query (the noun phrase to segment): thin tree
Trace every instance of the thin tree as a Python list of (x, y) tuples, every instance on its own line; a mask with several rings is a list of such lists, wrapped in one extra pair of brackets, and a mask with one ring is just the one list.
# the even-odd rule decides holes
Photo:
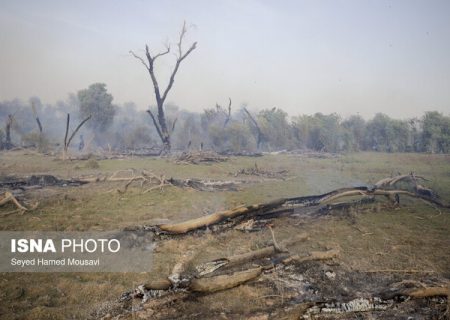
[(11, 114), (9, 114), (6, 123), (6, 133), (5, 148), (8, 150), (12, 148), (11, 135), (11, 127), (14, 121), (14, 116)]
[(216, 104), (216, 108), (217, 112), (223, 114), (225, 117), (223, 128), (225, 128), (229, 122), (231, 118), (231, 109), (232, 101), (230, 97), (229, 99), (229, 103), (227, 108), (226, 109), (217, 103)]
[(180, 33), (178, 43), (176, 44), (177, 48), (176, 56), (177, 58), (175, 65), (171, 73), (167, 87), (162, 92), (160, 89), (157, 78), (154, 71), (154, 65), (156, 60), (160, 57), (168, 54), (171, 50), (170, 45), (166, 45), (166, 50), (155, 55), (150, 54), (148, 45), (145, 46), (146, 62), (144, 58), (137, 55), (132, 51), (129, 52), (144, 65), (148, 72), (152, 82), (157, 106), (157, 115), (155, 116), (150, 109), (147, 111), (151, 118), (158, 134), (163, 144), (162, 152), (166, 153), (170, 152), (171, 146), (170, 133), (169, 131), (165, 114), (164, 105), (168, 94), (172, 88), (175, 80), (175, 77), (179, 69), (181, 62), (196, 48), (197, 42), (193, 43), (185, 53), (183, 50), (183, 41), (187, 31), (186, 22), (184, 22)]
[(265, 139), (264, 135), (256, 120), (246, 108), (247, 107), (243, 107), (243, 111), (245, 112), (248, 117), (248, 118), (253, 125), (254, 128), (256, 132), (257, 148), (259, 150), (262, 143)]
[(81, 127), (90, 119), (91, 119), (91, 115), (90, 115), (82, 121), (80, 123), (75, 129), (69, 137), (70, 116), (70, 115), (69, 113), (67, 114), (66, 127), (64, 139), (63, 159), (64, 160), (68, 159), (67, 158), (68, 153), (68, 149), (72, 140)]
[(31, 105), (32, 111), (38, 126), (39, 132), (42, 135), (43, 130), (42, 125), (40, 121), (39, 117), (36, 110), (35, 104), (32, 100)]

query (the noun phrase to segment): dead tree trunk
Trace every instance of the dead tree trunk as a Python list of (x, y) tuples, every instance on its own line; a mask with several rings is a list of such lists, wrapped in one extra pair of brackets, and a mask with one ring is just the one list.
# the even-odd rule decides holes
[(157, 106), (157, 113), (155, 117), (151, 110), (147, 111), (151, 117), (154, 125), (155, 125), (157, 132), (163, 144), (162, 153), (169, 153), (171, 148), (170, 132), (169, 131), (165, 114), (164, 105), (168, 94), (172, 88), (175, 80), (175, 78), (181, 63), (196, 47), (196, 43), (195, 41), (186, 52), (183, 52), (182, 47), (183, 41), (187, 31), (186, 24), (184, 22), (177, 45), (178, 50), (176, 63), (170, 77), (169, 82), (165, 90), (161, 93), (157, 79), (154, 70), (154, 64), (156, 59), (169, 53), (170, 51), (170, 46), (167, 46), (165, 51), (159, 53), (153, 56), (150, 53), (148, 45), (145, 46), (145, 51), (147, 62), (141, 57), (137, 55), (132, 51), (129, 52), (144, 65), (148, 72), (152, 82)]
[(34, 103), (32, 102), (31, 106), (32, 108), (33, 113), (37, 123), (40, 134), (42, 135), (43, 130), (42, 125), (38, 116)]
[(225, 128), (229, 122), (231, 118), (231, 109), (232, 101), (230, 97), (229, 99), (229, 103), (227, 109), (225, 109), (220, 105), (216, 103), (216, 107), (217, 113), (221, 113), (224, 114), (225, 118), (223, 125), (223, 128)]
[(11, 127), (14, 120), (14, 119), (13, 115), (9, 114), (8, 117), (6, 124), (6, 130), (5, 149), (8, 150), (12, 148), (11, 137)]
[(264, 136), (257, 122), (247, 109), (244, 107), (243, 109), (244, 111), (247, 115), (250, 121), (253, 125), (256, 131), (257, 147), (258, 151), (259, 150), (261, 145), (264, 140)]
[(66, 127), (64, 141), (64, 148), (62, 157), (64, 161), (65, 159), (66, 161), (68, 154), (68, 149), (72, 140), (81, 127), (91, 118), (91, 115), (90, 115), (82, 121), (80, 123), (72, 133), (68, 140), (68, 137), (70, 121), (70, 115), (69, 113), (67, 114)]

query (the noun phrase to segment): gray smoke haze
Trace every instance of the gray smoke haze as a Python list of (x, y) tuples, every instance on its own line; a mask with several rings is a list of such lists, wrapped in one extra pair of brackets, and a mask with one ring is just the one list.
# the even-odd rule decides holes
[[(198, 40), (198, 48), (183, 64), (168, 100), (192, 112), (200, 112), (232, 97), (236, 107), (245, 103), (256, 109), (279, 107), (291, 115), (336, 112), (344, 116), (358, 113), (368, 118), (381, 111), (397, 119), (420, 116), (427, 110), (437, 110), (448, 114), (450, 107), (450, 3), (446, 1), (244, 1), (85, 1), (23, 1), (1, 0), (0, 5), (0, 42), (0, 100), (27, 99), (36, 95), (45, 103), (56, 105), (58, 101), (96, 82), (106, 83), (117, 105), (134, 100), (138, 111), (155, 104), (151, 84), (145, 69), (128, 54), (129, 49), (142, 54), (146, 42), (154, 53), (162, 49), (166, 41), (176, 41), (183, 19), (190, 25), (187, 43)], [(169, 55), (159, 61), (156, 70), (164, 86), (174, 57)]]

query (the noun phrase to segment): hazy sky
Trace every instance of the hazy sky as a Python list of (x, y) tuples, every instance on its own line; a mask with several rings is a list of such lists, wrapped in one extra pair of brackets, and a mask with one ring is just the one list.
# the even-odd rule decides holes
[[(337, 112), (345, 116), (358, 112), (367, 118), (380, 111), (399, 118), (422, 115), (425, 110), (437, 110), (450, 114), (450, 1), (362, 1), (232, 1), (45, 1), (0, 0), (0, 100), (38, 96), (46, 103), (52, 103), (95, 82), (104, 82), (118, 104), (133, 101), (142, 109), (155, 103), (150, 78), (141, 64), (129, 55), (129, 49), (142, 54), (146, 42), (154, 54), (163, 49), (166, 41), (175, 41), (184, 19), (190, 26), (186, 45), (197, 40), (198, 48), (183, 62), (168, 101), (195, 112), (213, 106), (217, 102), (225, 104), (230, 96), (236, 108), (245, 103), (254, 108), (280, 107), (292, 115), (319, 112), (328, 113)], [(156, 68), (161, 86), (165, 86), (175, 58), (171, 55), (158, 61)]]

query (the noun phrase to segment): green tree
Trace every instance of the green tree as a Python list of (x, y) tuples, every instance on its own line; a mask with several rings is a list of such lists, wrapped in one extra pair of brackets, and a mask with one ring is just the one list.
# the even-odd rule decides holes
[(346, 142), (347, 140), (348, 149), (353, 150), (364, 150), (364, 137), (366, 128), (366, 124), (364, 119), (359, 115), (353, 115), (348, 118), (342, 122), (343, 128), (347, 130), (346, 137), (347, 137)]
[(434, 152), (443, 153), (450, 153), (450, 117), (447, 117), (436, 111), (431, 112), (426, 112), (422, 120), (423, 131), (422, 132), (422, 139), (424, 146), (425, 151), (436, 153)]
[(80, 90), (77, 95), (78, 96), (81, 118), (85, 118), (92, 114), (91, 122), (90, 120), (86, 125), (98, 133), (105, 132), (112, 124), (116, 111), (116, 107), (112, 104), (113, 96), (107, 92), (106, 84), (100, 83), (91, 84), (87, 89)]
[(335, 152), (340, 151), (344, 149), (344, 139), (340, 124), (340, 117), (336, 114), (325, 115), (321, 113), (317, 113), (312, 116), (304, 115), (294, 118), (293, 127), (294, 135), (302, 146), (311, 149), (320, 151)]
[(291, 128), (288, 121), (288, 117), (287, 113), (277, 107), (272, 109), (266, 109), (259, 112), (258, 117), (258, 122), (264, 137), (266, 137), (266, 143), (270, 149), (275, 150), (286, 148), (290, 148), (292, 145), (292, 134)]

